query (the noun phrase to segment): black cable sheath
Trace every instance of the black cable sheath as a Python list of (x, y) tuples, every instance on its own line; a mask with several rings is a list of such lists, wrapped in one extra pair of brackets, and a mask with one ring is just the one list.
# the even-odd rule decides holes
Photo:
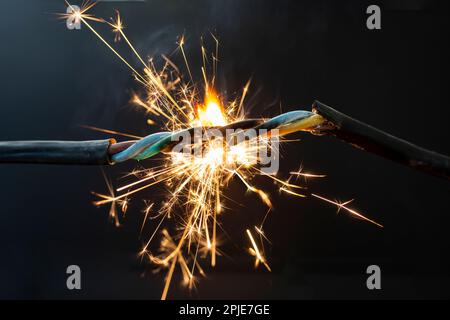
[(325, 118), (329, 122), (312, 132), (320, 135), (331, 135), (356, 147), (418, 170), (443, 178), (450, 179), (450, 158), (444, 155), (423, 148), (389, 134), (348, 116), (316, 100), (313, 105), (313, 111)]
[(10, 141), (0, 142), (0, 163), (30, 163), (53, 164), (69, 164), (92, 165), (105, 165), (110, 164), (110, 158), (108, 153), (108, 149), (112, 140), (106, 140), (80, 141)]

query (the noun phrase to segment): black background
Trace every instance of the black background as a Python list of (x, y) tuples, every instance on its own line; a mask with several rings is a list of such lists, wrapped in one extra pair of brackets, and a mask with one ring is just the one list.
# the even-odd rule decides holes
[[(377, 2), (382, 9), (382, 30), (371, 31), (366, 28), (366, 1), (149, 1), (143, 2), (101, 2), (91, 12), (106, 19), (119, 9), (126, 23), (126, 31), (141, 53), (160, 59), (161, 53), (170, 54), (175, 49), (177, 36), (184, 33), (187, 39), (186, 52), (191, 61), (195, 77), (200, 80), (200, 36), (211, 45), (210, 31), (220, 38), (220, 90), (233, 99), (249, 78), (253, 79), (249, 101), (253, 116), (273, 116), (281, 110), (309, 109), (313, 100), (318, 99), (354, 117), (418, 144), (450, 155), (448, 140), (449, 8), (445, 1), (399, 1)], [(245, 228), (258, 223), (265, 212), (263, 205), (238, 182), (232, 183), (227, 194), (245, 207), (231, 203), (223, 221), (226, 229), (233, 237), (222, 247), (227, 254), (204, 280), (191, 292), (179, 286), (177, 276), (170, 292), (170, 298), (449, 298), (449, 183), (364, 153), (333, 139), (296, 134), (303, 141), (284, 145), (280, 176), (284, 176), (301, 165), (312, 171), (329, 175), (325, 180), (310, 181), (310, 187), (318, 193), (343, 200), (357, 198), (353, 206), (386, 226), (382, 229), (336, 212), (335, 208), (313, 199), (301, 199), (278, 193), (270, 182), (259, 181), (272, 194), (275, 210), (267, 222), (266, 231), (273, 244), (268, 255), (273, 271), (253, 270), (253, 260), (246, 252)], [(149, 190), (134, 199), (121, 228), (115, 228), (107, 219), (107, 208), (96, 209), (91, 204), (91, 190), (106, 191), (100, 168), (34, 165), (1, 165), (0, 173), (0, 298), (159, 298), (165, 274), (153, 274), (148, 266), (140, 264), (136, 254), (145, 238), (139, 239), (142, 199), (161, 199), (162, 189)], [(78, 127), (85, 124), (143, 135), (158, 130), (145, 125), (147, 116), (128, 105), (131, 90), (140, 91), (127, 69), (84, 27), (79, 31), (71, 31), (53, 13), (65, 11), (64, 1), (2, 1), (0, 74), (0, 140), (41, 139), (94, 139), (106, 136)], [(75, 263), (82, 268), (82, 291), (67, 291), (65, 267)], [(382, 291), (367, 291), (365, 270), (372, 263), (382, 268)], [(126, 164), (107, 171), (114, 177), (133, 168), (133, 164)], [(121, 43), (121, 52), (138, 67), (138, 62)], [(109, 40), (114, 39), (105, 27), (99, 27)], [(174, 55), (173, 60), (182, 66), (181, 55)]]

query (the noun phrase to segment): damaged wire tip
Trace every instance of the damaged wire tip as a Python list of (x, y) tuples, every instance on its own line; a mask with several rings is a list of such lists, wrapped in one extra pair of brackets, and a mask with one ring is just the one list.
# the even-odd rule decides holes
[(378, 155), (401, 164), (441, 178), (450, 179), (450, 157), (423, 148), (378, 129), (346, 115), (316, 100), (312, 106), (313, 112), (323, 117), (325, 121), (310, 132), (317, 135), (322, 135), (333, 136), (354, 146), (365, 151)]

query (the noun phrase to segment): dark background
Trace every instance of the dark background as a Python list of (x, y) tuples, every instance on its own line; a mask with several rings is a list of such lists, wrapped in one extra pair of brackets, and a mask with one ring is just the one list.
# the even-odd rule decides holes
[[(382, 7), (382, 30), (371, 31), (366, 28), (366, 8), (371, 3), (363, 1), (149, 1), (143, 2), (101, 2), (91, 12), (105, 18), (112, 16), (114, 8), (120, 10), (127, 26), (126, 32), (143, 54), (159, 58), (161, 53), (170, 54), (175, 49), (177, 36), (184, 33), (187, 39), (186, 49), (196, 78), (200, 80), (200, 36), (211, 46), (210, 31), (214, 31), (221, 41), (220, 90), (232, 99), (249, 78), (253, 78), (249, 101), (254, 116), (272, 116), (282, 110), (309, 109), (313, 100), (318, 99), (354, 117), (430, 149), (449, 154), (449, 9), (445, 1), (406, 1), (374, 2)], [(176, 276), (169, 298), (449, 298), (450, 184), (357, 150), (333, 139), (296, 134), (303, 141), (284, 145), (280, 176), (285, 176), (301, 164), (310, 171), (328, 174), (327, 179), (311, 181), (311, 188), (321, 194), (343, 200), (357, 198), (353, 206), (386, 226), (382, 229), (343, 214), (336, 215), (335, 207), (313, 199), (301, 199), (277, 193), (271, 183), (261, 182), (273, 195), (275, 210), (267, 222), (266, 231), (273, 243), (267, 254), (274, 272), (253, 269), (253, 260), (246, 252), (245, 228), (259, 222), (266, 208), (238, 182), (232, 183), (227, 194), (246, 207), (229, 203), (230, 210), (224, 217), (225, 228), (234, 236), (223, 247), (227, 254), (209, 274), (192, 293), (180, 287)], [(0, 298), (160, 298), (164, 274), (152, 274), (149, 266), (140, 264), (136, 255), (144, 239), (139, 239), (142, 199), (160, 199), (162, 190), (152, 189), (133, 199), (122, 228), (116, 228), (107, 220), (107, 208), (93, 208), (91, 190), (106, 191), (100, 168), (93, 167), (27, 165), (1, 165), (0, 173)], [(96, 139), (106, 136), (78, 127), (85, 124), (144, 135), (157, 130), (146, 126), (146, 116), (128, 105), (131, 90), (140, 91), (127, 69), (84, 27), (79, 31), (70, 31), (53, 13), (66, 11), (63, 1), (2, 1), (0, 69), (1, 75), (0, 140), (38, 139)], [(367, 291), (365, 270), (370, 263), (380, 265), (382, 272), (382, 291)], [(76, 264), (82, 268), (82, 291), (66, 290), (66, 266)], [(114, 177), (133, 168), (131, 163), (106, 171)], [(137, 62), (122, 43), (118, 45), (124, 55), (138, 67)], [(101, 25), (100, 29), (110, 41), (114, 37)], [(173, 60), (182, 66), (181, 55), (174, 55)]]

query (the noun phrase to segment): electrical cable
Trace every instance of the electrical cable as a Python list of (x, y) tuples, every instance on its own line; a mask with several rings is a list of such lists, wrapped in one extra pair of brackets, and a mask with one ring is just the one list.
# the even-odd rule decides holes
[(323, 117), (326, 121), (311, 131), (313, 134), (333, 136), (354, 146), (367, 152), (373, 153), (398, 163), (424, 172), (441, 178), (450, 179), (450, 157), (423, 148), (387, 133), (346, 115), (316, 100), (313, 105), (313, 112)]
[(109, 165), (130, 160), (143, 160), (154, 156), (162, 152), (170, 151), (172, 147), (178, 143), (179, 137), (186, 133), (193, 135), (196, 129), (200, 129), (203, 133), (213, 129), (225, 133), (227, 129), (255, 129), (258, 134), (262, 129), (266, 130), (277, 129), (280, 136), (299, 131), (306, 131), (318, 136), (333, 136), (358, 148), (378, 155), (404, 165), (441, 178), (450, 179), (450, 157), (417, 146), (348, 116), (316, 100), (312, 108), (312, 112), (302, 110), (287, 112), (267, 120), (259, 119), (250, 119), (239, 121), (220, 127), (198, 128), (190, 128), (173, 132), (161, 132), (153, 133), (139, 140), (133, 140), (116, 143), (114, 139), (88, 141), (12, 141), (0, 142), (0, 163), (33, 163), (66, 164)]
[(115, 143), (115, 139), (107, 139), (105, 140), (81, 141), (8, 141), (0, 142), (0, 163), (25, 163), (48, 164), (71, 164), (94, 165), (105, 165), (112, 164), (110, 159), (109, 146)]

